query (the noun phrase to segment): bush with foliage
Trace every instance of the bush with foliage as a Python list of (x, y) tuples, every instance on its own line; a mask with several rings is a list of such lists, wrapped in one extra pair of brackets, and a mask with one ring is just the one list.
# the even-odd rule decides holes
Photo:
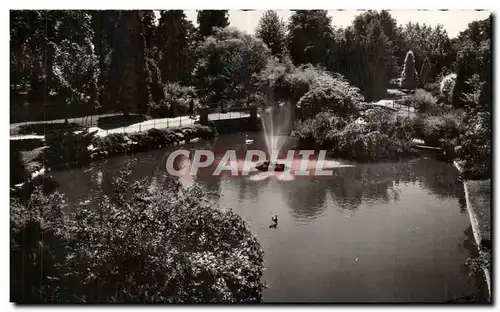
[(404, 66), (401, 75), (400, 87), (404, 89), (413, 90), (417, 87), (418, 83), (418, 74), (415, 68), (415, 61), (413, 53), (411, 50), (407, 52), (404, 62)]
[(364, 100), (363, 96), (359, 94), (359, 89), (350, 85), (343, 77), (331, 78), (333, 77), (318, 77), (312, 81), (312, 87), (307, 93), (302, 96), (297, 104), (297, 108), (301, 111), (301, 117), (304, 118), (313, 117), (321, 111), (330, 111), (341, 117), (345, 117), (353, 115), (357, 112), (360, 103)]
[(205, 139), (212, 139), (218, 135), (217, 130), (213, 127), (197, 124), (196, 125), (176, 128), (156, 129), (150, 129), (147, 131), (129, 134), (125, 133), (110, 134), (104, 137), (93, 137), (92, 144), (90, 150), (92, 150), (92, 158), (101, 158), (124, 153), (131, 152), (145, 151), (151, 149), (161, 148), (182, 142), (188, 142), (192, 139), (196, 138)]
[(424, 117), (423, 123), (424, 127), (423, 128), (424, 141), (429, 145), (438, 147), (442, 147), (444, 143), (445, 144), (453, 140), (454, 140), (456, 144), (456, 140), (460, 134), (464, 131), (464, 125), (462, 121), (463, 115), (459, 112), (451, 112), (440, 115)]
[(235, 212), (216, 209), (202, 188), (196, 185), (186, 188), (174, 181), (169, 187), (160, 189), (151, 186), (143, 180), (129, 185), (126, 170), (114, 180), (114, 195), (104, 196), (89, 204), (80, 204), (75, 213), (69, 215), (65, 198), (57, 192), (47, 196), (36, 190), (24, 205), (13, 199), (11, 204), (11, 300), (20, 303), (159, 303), (260, 302), (262, 297), (263, 252), (257, 239), (250, 231), (246, 223)]
[(425, 90), (421, 89), (417, 89), (414, 94), (409, 95), (403, 98), (402, 103), (403, 104), (408, 106), (413, 107), (420, 113), (427, 113), (436, 111), (437, 107), (437, 100), (432, 94)]
[(88, 147), (92, 142), (97, 131), (89, 132), (88, 129), (85, 129), (77, 134), (72, 131), (60, 131), (48, 133), (46, 136), (46, 145), (49, 147), (44, 150), (45, 165), (50, 168), (67, 168), (67, 167), (83, 165), (90, 163), (91, 159), (91, 154)]
[(452, 97), (454, 90), (457, 76), (454, 72), (443, 77), (440, 84), (440, 91), (443, 96), (444, 96), (448, 103), (451, 103)]
[(164, 89), (164, 99), (163, 99), (157, 103), (152, 103), (150, 109), (152, 117), (173, 117), (181, 115), (192, 114), (197, 110), (200, 105), (199, 101), (197, 97), (195, 88), (191, 86), (182, 86), (176, 83), (168, 83)]
[(491, 127), (492, 122), (491, 113), (488, 109), (490, 104), (482, 102), (482, 90), (484, 83), (480, 81), (476, 75), (468, 81), (473, 92), (465, 95), (466, 103), (466, 109), (467, 113), (464, 119), (465, 129), (460, 137), (460, 146), (458, 156), (465, 162), (464, 169), (464, 177), (471, 179), (477, 179), (490, 178), (492, 173), (491, 161), (492, 155), (491, 134), (492, 136)]
[(57, 190), (60, 185), (58, 181), (52, 176), (47, 174), (40, 174), (32, 178), (26, 180), (20, 187), (11, 189), (11, 193), (10, 194), (12, 198), (17, 198), (22, 201), (28, 200), (33, 192), (34, 192), (38, 189), (44, 194), (50, 194)]
[(318, 148), (329, 149), (335, 156), (362, 161), (373, 161), (413, 155), (411, 141), (414, 137), (414, 128), (412, 122), (409, 118), (378, 110), (367, 110), (362, 116), (366, 123), (359, 123), (353, 120), (339, 117), (330, 112), (323, 112), (314, 117), (296, 123), (292, 135), (299, 138), (299, 145), (304, 148)]
[(194, 78), (196, 82), (197, 91), (199, 95), (203, 100), (205, 104), (211, 107), (220, 107), (225, 105), (228, 100), (236, 101), (240, 106), (248, 104), (254, 91), (253, 75), (259, 73), (265, 66), (271, 54), (271, 52), (262, 40), (239, 31), (234, 28), (220, 28), (215, 30), (214, 34), (206, 38), (199, 44), (197, 53), (199, 57), (194, 70)]
[(346, 119), (337, 116), (331, 112), (321, 112), (314, 117), (306, 120), (301, 120), (296, 123), (291, 134), (299, 139), (299, 144), (304, 147), (322, 147), (330, 145), (329, 138), (330, 133), (342, 130), (349, 123)]
[(431, 69), (429, 59), (430, 58), (426, 57), (423, 62), (422, 65), (420, 72), (419, 82), (421, 86), (425, 86), (429, 78), (430, 71)]

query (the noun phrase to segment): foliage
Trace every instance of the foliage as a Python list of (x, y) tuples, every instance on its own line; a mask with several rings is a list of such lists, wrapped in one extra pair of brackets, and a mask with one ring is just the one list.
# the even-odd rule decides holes
[(285, 52), (286, 46), (286, 27), (283, 21), (274, 10), (267, 10), (262, 16), (255, 32), (256, 33), (256, 37), (261, 39), (267, 46), (271, 50), (271, 54), (276, 57), (281, 58)]
[(464, 97), (464, 95), (471, 92), (472, 88), (468, 82), (474, 74), (478, 74), (481, 81), (484, 81), (485, 85), (482, 94), (483, 100), (480, 102), (491, 104), (492, 100), (492, 70), (491, 35), (492, 21), (491, 17), (482, 21), (470, 23), (468, 28), (459, 35), (458, 53), (456, 61), (457, 74), (456, 83), (453, 94), (453, 105), (460, 108), (465, 106), (467, 101)]
[(330, 77), (319, 77), (312, 81), (312, 87), (307, 93), (302, 96), (296, 106), (301, 110), (301, 117), (304, 118), (313, 117), (318, 113), (322, 111), (331, 111), (336, 115), (342, 117), (350, 116), (356, 113), (359, 105), (364, 99), (359, 93), (359, 89), (350, 85), (343, 77), (338, 77), (334, 78)]
[(139, 11), (120, 11), (119, 17), (116, 28), (116, 40), (112, 51), (109, 78), (109, 83), (110, 101), (107, 103), (117, 110), (121, 111), (126, 115), (133, 113), (146, 113), (147, 107), (152, 101), (150, 86), (151, 77), (151, 73), (147, 65), (147, 54), (144, 28), (142, 22), (142, 17)]
[(158, 103), (153, 104), (150, 108), (151, 115), (154, 117), (172, 117), (189, 114), (193, 114), (200, 105), (197, 96), (195, 88), (191, 86), (182, 86), (177, 83), (170, 83), (164, 86), (164, 100)]
[(28, 171), (27, 171), (24, 163), (22, 160), (20, 151), (12, 146), (11, 145), (10, 152), (10, 186), (20, 183), (24, 182), (28, 179), (29, 175)]
[(40, 188), (30, 195), (28, 202), (23, 203), (15, 198), (11, 198), (10, 209), (10, 241), (11, 301), (21, 303), (50, 303), (55, 302), (59, 296), (63, 295), (64, 289), (61, 289), (61, 280), (64, 276), (66, 265), (65, 247), (70, 245), (68, 229), (67, 206), (65, 198), (57, 192), (45, 196)]
[(290, 17), (288, 25), (288, 32), (287, 39), (289, 52), (294, 64), (298, 65), (310, 63), (314, 65), (322, 65), (326, 64), (329, 47), (333, 34), (331, 23), (332, 21), (326, 10), (296, 10)]
[(377, 110), (365, 112), (363, 116), (364, 123), (336, 116), (330, 112), (322, 112), (315, 117), (295, 123), (292, 135), (299, 138), (299, 144), (305, 148), (316, 148), (329, 149), (335, 156), (362, 161), (374, 161), (412, 155), (411, 141), (414, 137), (414, 131), (412, 121), (407, 117), (403, 117)]
[(216, 28), (226, 28), (229, 24), (228, 14), (228, 10), (197, 10), (197, 21), (199, 26), (198, 30), (201, 37), (202, 38), (213, 35)]
[(128, 184), (126, 171), (113, 181), (115, 192), (112, 197), (104, 196), (89, 204), (81, 204), (74, 214), (68, 215), (65, 198), (57, 192), (46, 197), (39, 190), (23, 205), (16, 201), (11, 202), (11, 286), (14, 302), (27, 303), (68, 303), (72, 302), (89, 303), (191, 303), (214, 302), (260, 302), (262, 294), (263, 253), (256, 237), (252, 235), (245, 222), (231, 211), (224, 211), (216, 209), (199, 186), (185, 188), (176, 183), (162, 189), (152, 187), (144, 181)]
[(471, 179), (486, 178), (490, 178), (492, 169), (491, 164), (492, 150), (491, 141), (491, 112), (488, 110), (490, 106), (486, 103), (482, 102), (483, 98), (481, 93), (484, 83), (479, 80), (479, 75), (474, 75), (468, 82), (473, 91), (465, 95), (467, 116), (464, 119), (465, 129), (460, 139), (459, 157), (465, 161), (464, 172), (464, 176)]
[(118, 134), (110, 134), (104, 137), (94, 137), (91, 146), (91, 154), (92, 158), (104, 157), (131, 152), (146, 151), (152, 149), (160, 148), (183, 142), (188, 142), (192, 139), (196, 138), (205, 139), (212, 139), (217, 136), (217, 132), (215, 128), (197, 124), (193, 126), (175, 128), (157, 129), (152, 129), (143, 132), (128, 134), (116, 133)]
[(199, 95), (203, 103), (212, 107), (216, 107), (233, 102), (239, 102), (245, 105), (249, 103), (253, 93), (253, 84), (252, 77), (264, 68), (270, 55), (270, 51), (262, 41), (242, 32), (232, 28), (217, 29), (214, 35), (206, 38), (198, 48), (199, 59), (196, 65), (194, 74)]
[(39, 174), (32, 178), (27, 179), (20, 187), (16, 187), (12, 189), (10, 194), (11, 198), (15, 198), (23, 202), (29, 199), (32, 194), (38, 190), (47, 195), (52, 193), (60, 187), (59, 183), (53, 176), (45, 174)]
[(406, 55), (404, 63), (404, 66), (401, 75), (400, 87), (404, 89), (413, 90), (417, 87), (418, 83), (418, 74), (415, 68), (414, 56), (412, 51), (410, 49)]
[(424, 127), (423, 132), (424, 137), (423, 138), (426, 143), (431, 146), (443, 147), (444, 144), (449, 142), (453, 140), (456, 144), (456, 140), (459, 136), (464, 130), (464, 125), (462, 121), (463, 116), (457, 112), (449, 112), (451, 113), (446, 113), (439, 116), (429, 116), (423, 119), (423, 123)]
[(413, 107), (420, 113), (429, 113), (437, 111), (437, 100), (432, 94), (425, 90), (421, 89), (417, 89), (414, 94), (410, 94), (403, 99), (404, 104), (408, 106)]
[(191, 21), (187, 20), (185, 13), (181, 10), (168, 10), (161, 11), (157, 29), (158, 31), (157, 46), (159, 50), (159, 66), (163, 79), (167, 82), (188, 82), (195, 63), (195, 50), (192, 44), (193, 40), (194, 27)]
[(89, 132), (88, 129), (85, 129), (79, 133), (75, 133), (70, 130), (68, 131), (63, 131), (51, 132), (46, 134), (46, 144), (48, 148), (44, 150), (44, 158), (47, 167), (52, 168), (68, 167), (88, 164), (91, 159), (91, 155), (87, 147), (90, 145), (96, 132)]
[(445, 96), (446, 100), (451, 103), (452, 95), (453, 95), (456, 82), (457, 75), (453, 73), (452, 73), (443, 77), (440, 84), (440, 90), (441, 94)]
[(430, 71), (431, 70), (430, 66), (429, 59), (430, 58), (426, 57), (423, 62), (420, 72), (420, 74), (419, 81), (421, 86), (425, 86), (428, 80)]
[(320, 112), (315, 117), (305, 120), (300, 120), (294, 125), (294, 129), (292, 135), (299, 139), (301, 146), (308, 145), (308, 147), (315, 147), (313, 146), (321, 147), (328, 143), (328, 134), (333, 130), (339, 131), (346, 127), (348, 123), (344, 118), (337, 117), (331, 112)]
[(394, 38), (396, 25), (395, 21), (388, 12), (384, 11), (379, 12), (370, 10), (355, 17), (352, 26), (334, 31), (334, 44), (330, 52), (330, 56), (326, 66), (330, 71), (337, 72), (343, 75), (354, 85), (360, 88), (362, 95), (369, 101), (380, 99), (385, 96), (389, 85), (389, 81), (395, 70), (397, 64), (394, 55), (394, 47), (391, 40)]
[(455, 57), (456, 53), (452, 43), (446, 31), (442, 25), (437, 25), (434, 27), (424, 24), (412, 22), (408, 22), (407, 24), (399, 27), (397, 31), (397, 40), (395, 40), (396, 50), (396, 54), (401, 66), (407, 51), (412, 50), (416, 57), (415, 62), (416, 68), (422, 68), (425, 58), (429, 58), (429, 67), (428, 80), (431, 82), (438, 81), (437, 77), (443, 67), (451, 67)]

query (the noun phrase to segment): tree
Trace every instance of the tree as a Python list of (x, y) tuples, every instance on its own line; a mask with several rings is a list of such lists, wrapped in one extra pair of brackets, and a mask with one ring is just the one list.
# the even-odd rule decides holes
[(457, 75), (455, 87), (453, 91), (453, 98), (452, 102), (455, 107), (464, 107), (467, 101), (464, 97), (465, 94), (469, 94), (473, 91), (471, 86), (468, 82), (474, 74), (478, 74), (480, 79), (484, 84), (481, 94), (482, 98), (482, 103), (487, 103), (491, 104), (492, 96), (492, 68), (491, 39), (491, 22), (491, 17), (482, 21), (470, 23), (468, 29), (463, 32), (459, 35), (459, 39), (457, 57), (456, 61)]
[(151, 74), (147, 66), (147, 51), (145, 47), (145, 42), (144, 29), (142, 26), (141, 16), (139, 11), (121, 11), (117, 25), (116, 32), (111, 59), (110, 78), (112, 97), (111, 104), (114, 109), (123, 112), (126, 117), (131, 113), (146, 113), (148, 105), (152, 101), (150, 87)]
[(399, 28), (399, 38), (396, 42), (396, 56), (400, 61), (401, 68), (403, 65), (403, 61), (407, 51), (410, 50), (414, 51), (416, 69), (421, 67), (425, 58), (429, 57), (430, 69), (428, 77), (429, 81), (435, 81), (442, 68), (451, 66), (455, 58), (455, 51), (446, 31), (442, 25), (435, 26), (434, 28), (425, 24), (411, 22)]
[(20, 303), (199, 303), (221, 302), (240, 303), (261, 301), (263, 285), (261, 279), (263, 268), (263, 252), (257, 239), (250, 231), (246, 223), (236, 213), (217, 209), (200, 186), (184, 188), (175, 180), (165, 188), (142, 181), (128, 183), (129, 166), (113, 180), (114, 192), (109, 196), (104, 195), (93, 202), (79, 205), (75, 213), (69, 214), (65, 198), (57, 192), (47, 196), (36, 190), (25, 203), (11, 200), (11, 300)]
[[(73, 10), (61, 10), (57, 11), (11, 11), (11, 75), (13, 91), (17, 90), (28, 91), (28, 102), (34, 104), (29, 106), (30, 119), (58, 117), (67, 117), (71, 114), (87, 112), (94, 106), (97, 99), (97, 78), (99, 71), (92, 41), (94, 34), (90, 15), (87, 11)], [(39, 104), (48, 102), (53, 105), (48, 106)], [(14, 95), (13, 102), (18, 101)]]
[(239, 31), (233, 28), (225, 28), (216, 30), (213, 36), (206, 38), (200, 45), (197, 53), (199, 56), (194, 73), (196, 82), (196, 86), (202, 102), (211, 106), (231, 105), (234, 101), (238, 106), (248, 104), (253, 94), (254, 83), (253, 76), (261, 71), (266, 65), (267, 61), (270, 56), (270, 51), (262, 41), (248, 34)]
[(183, 10), (168, 10), (166, 11), (161, 11), (158, 27), (158, 43), (160, 58), (159, 67), (161, 71), (164, 82), (188, 82), (194, 65), (194, 56), (190, 44), (190, 27), (193, 27), (191, 21), (187, 20)]
[(332, 20), (328, 15), (327, 10), (296, 10), (290, 17), (288, 25), (288, 49), (293, 62), (297, 65), (310, 63), (314, 65), (325, 65), (327, 61), (328, 52), (333, 39)]
[(401, 78), (400, 85), (401, 88), (409, 90), (413, 90), (417, 87), (418, 81), (418, 74), (415, 68), (414, 56), (412, 51), (410, 50), (407, 54), (405, 60), (403, 70), (401, 74)]
[(257, 27), (256, 32), (256, 37), (261, 39), (271, 50), (272, 55), (281, 58), (286, 48), (286, 27), (283, 21), (274, 10), (267, 10), (262, 16)]
[(329, 59), (328, 68), (332, 71), (343, 74), (352, 84), (358, 87), (365, 98), (370, 101), (379, 99), (386, 95), (388, 85), (391, 71), (395, 68), (395, 59), (393, 55), (393, 47), (389, 38), (385, 33), (386, 30), (392, 35), (389, 30), (391, 24), (387, 14), (382, 15), (376, 11), (370, 10), (355, 17), (352, 25), (344, 30), (339, 30), (335, 31), (335, 44)]
[(215, 28), (226, 28), (229, 24), (228, 14), (228, 10), (197, 10), (197, 20), (199, 27), (198, 29), (200, 37), (203, 38), (210, 36), (214, 34)]
[(421, 87), (422, 86), (424, 86), (427, 82), (429, 75), (430, 69), (430, 65), (428, 57), (425, 58), (420, 71), (420, 79), (419, 79)]

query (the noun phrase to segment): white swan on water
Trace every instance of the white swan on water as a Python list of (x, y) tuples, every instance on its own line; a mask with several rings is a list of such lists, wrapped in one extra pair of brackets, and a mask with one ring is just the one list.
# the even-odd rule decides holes
[(247, 134), (245, 137), (245, 144), (248, 145), (249, 145), (254, 143), (254, 140), (249, 138), (249, 137)]

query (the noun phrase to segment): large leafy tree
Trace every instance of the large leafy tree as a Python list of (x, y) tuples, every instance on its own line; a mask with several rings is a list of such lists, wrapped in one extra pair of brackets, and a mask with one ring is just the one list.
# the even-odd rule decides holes
[(199, 26), (198, 29), (200, 37), (203, 38), (214, 34), (215, 28), (223, 28), (229, 26), (229, 15), (228, 10), (197, 10), (197, 21)]
[(127, 115), (131, 113), (146, 113), (148, 104), (152, 101), (149, 82), (152, 77), (147, 65), (146, 43), (140, 11), (121, 11), (116, 28), (112, 50), (110, 72), (110, 85), (112, 94), (110, 104), (114, 110), (118, 110)]
[(256, 31), (256, 37), (262, 39), (265, 44), (271, 49), (271, 53), (279, 58), (281, 58), (286, 48), (286, 26), (284, 22), (278, 15), (275, 10), (269, 10), (264, 13), (259, 21)]
[(199, 47), (198, 52), (199, 57), (195, 70), (196, 85), (202, 101), (210, 106), (229, 105), (234, 104), (238, 106), (245, 105), (251, 100), (252, 92), (254, 86), (253, 79), (254, 74), (259, 73), (265, 66), (270, 55), (270, 51), (261, 40), (232, 28), (220, 29), (212, 36), (203, 41)]
[(491, 17), (482, 21), (474, 22), (470, 23), (468, 28), (460, 34), (457, 46), (458, 49), (456, 62), (455, 66), (457, 71), (457, 77), (452, 100), (454, 106), (459, 107), (463, 107), (467, 102), (464, 95), (472, 92), (472, 88), (468, 81), (475, 74), (479, 74), (479, 80), (484, 82), (481, 93), (481, 103), (487, 103), (491, 106), (492, 92), (491, 90), (492, 86), (492, 58), (491, 49), (492, 19)]
[[(35, 104), (30, 106), (30, 118), (49, 117), (55, 113), (61, 118), (61, 111), (67, 115), (76, 111), (81, 113), (88, 112), (95, 103), (97, 96), (97, 78), (99, 71), (96, 60), (93, 42), (94, 32), (91, 23), (91, 17), (88, 12), (75, 10), (45, 11), (35, 11), (11, 11), (11, 83), (14, 88), (21, 88), (29, 90), (29, 102)], [(15, 95), (12, 103), (17, 104)]]
[(288, 49), (294, 64), (305, 64), (310, 63), (314, 65), (326, 65), (328, 54), (333, 37), (332, 20), (328, 15), (327, 10), (296, 10), (290, 17), (288, 25)]
[(353, 25), (342, 31), (335, 32), (336, 41), (334, 51), (332, 55), (333, 60), (329, 67), (335, 71), (342, 73), (351, 83), (360, 88), (363, 95), (367, 100), (375, 100), (383, 97), (386, 93), (390, 76), (388, 76), (394, 66), (393, 48), (392, 43), (384, 31), (386, 17), (384, 14), (384, 19), (380, 18), (380, 13), (376, 11), (368, 11), (355, 17)]
[(190, 44), (191, 36), (192, 22), (187, 20), (186, 16), (182, 10), (168, 10), (166, 11), (161, 11), (158, 26), (158, 43), (160, 59), (159, 65), (164, 81), (174, 82), (178, 81), (185, 82), (189, 79), (193, 68), (194, 52)]
[(428, 58), (430, 63), (429, 80), (434, 81), (444, 66), (450, 68), (455, 57), (455, 51), (446, 31), (442, 25), (438, 25), (434, 27), (418, 23), (411, 22), (399, 28), (399, 37), (396, 43), (396, 55), (399, 60), (399, 64), (402, 68), (405, 56), (408, 50), (414, 51), (416, 68), (421, 68), (426, 57)]
[(164, 189), (141, 180), (129, 185), (126, 170), (113, 180), (114, 192), (86, 205), (82, 204), (73, 214), (69, 215), (65, 197), (57, 192), (47, 196), (36, 190), (26, 202), (12, 200), (10, 220), (11, 228), (11, 301), (19, 303), (212, 303), (218, 302), (239, 303), (261, 301), (263, 285), (261, 281), (263, 266), (263, 253), (258, 241), (241, 218), (232, 212), (219, 210), (199, 186), (185, 188), (175, 182)]

